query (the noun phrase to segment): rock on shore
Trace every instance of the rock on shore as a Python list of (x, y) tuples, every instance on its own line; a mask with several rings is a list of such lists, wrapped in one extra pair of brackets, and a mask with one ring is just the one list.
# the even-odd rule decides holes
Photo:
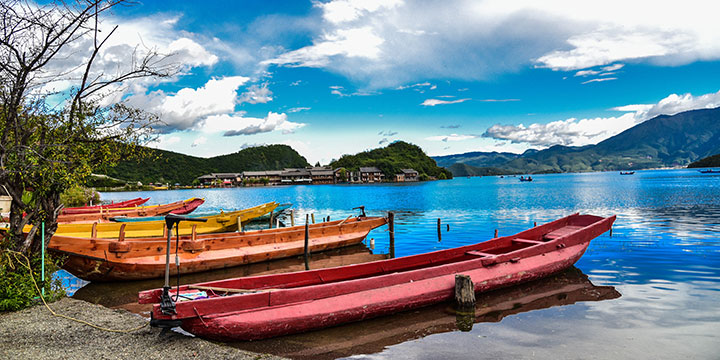
[[(271, 355), (253, 353), (173, 332), (159, 336), (160, 330), (148, 326), (131, 333), (116, 333), (99, 330), (83, 324), (54, 316), (42, 304), (17, 312), (0, 314), (0, 359), (7, 359), (164, 359), (183, 359), (187, 358), (200, 359), (281, 359)], [(116, 310), (69, 298), (65, 298), (50, 305), (56, 312), (93, 323), (100, 326), (113, 329), (131, 329), (146, 324), (148, 320), (124, 310)]]

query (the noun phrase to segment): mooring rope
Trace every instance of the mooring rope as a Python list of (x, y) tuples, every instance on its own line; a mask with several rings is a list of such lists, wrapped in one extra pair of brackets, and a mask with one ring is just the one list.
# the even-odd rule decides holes
[[(149, 323), (143, 325), (132, 329), (121, 330), (117, 329), (111, 329), (100, 326), (81, 319), (74, 318), (70, 316), (62, 314), (57, 313), (49, 306), (45, 300), (39, 287), (34, 277), (32, 270), (30, 261), (28, 257), (21, 253), (16, 251), (10, 250), (5, 250), (5, 251), (14, 255), (16, 260), (24, 266), (28, 268), (30, 275), (34, 285), (45, 307), (51, 312), (53, 316), (63, 318), (80, 323), (87, 325), (96, 329), (109, 332), (122, 333), (128, 333), (137, 331), (146, 327)], [(22, 256), (27, 261), (27, 266), (20, 261), (17, 257), (18, 255)]]

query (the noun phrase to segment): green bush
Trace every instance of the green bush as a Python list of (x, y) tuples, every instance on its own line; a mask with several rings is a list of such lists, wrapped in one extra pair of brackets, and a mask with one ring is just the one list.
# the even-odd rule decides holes
[(60, 199), (62, 204), (66, 207), (71, 207), (82, 206), (92, 203), (96, 204), (100, 202), (100, 197), (99, 193), (92, 189), (85, 188), (78, 186), (70, 188), (61, 194)]
[[(35, 299), (39, 299), (39, 294), (31, 276), (26, 258), (17, 253), (3, 250), (0, 254), (0, 311), (16, 311), (34, 305)], [(65, 296), (66, 294), (59, 279), (51, 281), (52, 274), (58, 270), (59, 259), (53, 257), (46, 254), (45, 267), (46, 284), (44, 297), (46, 301), (54, 301)], [(41, 256), (38, 254), (30, 260), (32, 271), (32, 275), (37, 283), (38, 287), (42, 288), (41, 277)]]

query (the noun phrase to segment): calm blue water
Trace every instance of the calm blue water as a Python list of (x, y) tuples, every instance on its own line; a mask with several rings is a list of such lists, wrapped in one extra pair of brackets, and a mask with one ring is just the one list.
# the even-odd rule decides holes
[[(469, 332), (452, 331), (425, 336), (387, 346), (380, 353), (364, 354), (358, 349), (354, 358), (428, 358), (669, 358), (692, 355), (696, 358), (720, 359), (720, 312), (717, 305), (720, 298), (720, 174), (701, 174), (693, 170), (637, 171), (633, 176), (619, 176), (618, 172), (573, 174), (536, 175), (532, 183), (522, 183), (513, 177), (487, 177), (409, 184), (295, 186), (281, 187), (189, 190), (102, 194), (102, 200), (122, 200), (138, 196), (151, 197), (150, 203), (165, 203), (195, 196), (205, 198), (202, 212), (243, 208), (270, 201), (294, 203), (296, 223), (303, 223), (306, 212), (338, 219), (357, 213), (352, 207), (365, 205), (369, 215), (383, 215), (388, 211), (396, 212), (396, 256), (402, 256), (458, 246), (490, 239), (497, 228), (502, 237), (532, 227), (533, 222), (542, 223), (577, 212), (604, 216), (617, 215), (612, 238), (606, 233), (592, 242), (587, 252), (576, 265), (596, 285), (612, 285), (623, 295), (618, 299), (595, 302), (583, 302), (508, 316), (498, 323), (479, 323)], [(371, 232), (376, 252), (388, 252), (388, 236), (385, 227)], [(442, 220), (442, 241), (437, 241), (437, 218)]]

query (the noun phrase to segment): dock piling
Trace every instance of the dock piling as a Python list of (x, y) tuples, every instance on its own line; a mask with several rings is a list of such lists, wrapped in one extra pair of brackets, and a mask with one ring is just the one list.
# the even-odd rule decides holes
[(389, 242), (389, 246), (390, 258), (395, 258), (395, 239), (394, 214), (393, 212), (389, 212), (388, 215), (388, 220)]
[(274, 214), (274, 210), (270, 212), (269, 223), (269, 228), (272, 229)]
[(293, 227), (295, 226), (294, 217), (294, 210), (291, 209), (290, 212), (290, 216), (291, 226)]
[(309, 216), (307, 213), (306, 215), (305, 231), (304, 248), (304, 256), (305, 270), (309, 270), (310, 269), (309, 264)]
[(463, 310), (474, 309), (476, 301), (475, 296), (474, 285), (470, 276), (461, 274), (455, 274), (455, 298), (459, 309)]
[(494, 238), (497, 238), (498, 236), (498, 229), (495, 229), (494, 234)]
[(437, 220), (437, 229), (438, 241), (439, 243), (442, 239), (441, 234), (441, 220), (439, 217)]
[(311, 216), (312, 224), (315, 224), (315, 218), (314, 213), (311, 213)]

